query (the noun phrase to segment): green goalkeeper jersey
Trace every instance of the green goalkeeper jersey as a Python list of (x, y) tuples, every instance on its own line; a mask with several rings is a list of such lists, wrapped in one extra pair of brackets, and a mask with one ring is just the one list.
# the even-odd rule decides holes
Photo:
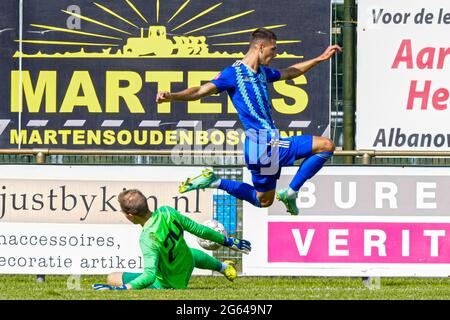
[(135, 289), (141, 289), (146, 288), (153, 284), (157, 287), (164, 288), (186, 288), (188, 284), (194, 266), (194, 262), (192, 254), (183, 236), (185, 230), (199, 237), (219, 243), (224, 243), (225, 236), (188, 218), (169, 206), (164, 206), (157, 209), (143, 227), (143, 230), (140, 237), (140, 246), (142, 251), (144, 262), (144, 273), (129, 283)]

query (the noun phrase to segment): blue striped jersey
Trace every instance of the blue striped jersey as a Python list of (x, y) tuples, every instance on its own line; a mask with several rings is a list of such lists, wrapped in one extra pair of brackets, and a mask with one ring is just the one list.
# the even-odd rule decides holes
[(277, 130), (272, 119), (272, 106), (268, 91), (268, 83), (276, 81), (280, 79), (281, 73), (276, 69), (260, 65), (257, 73), (239, 60), (232, 65), (227, 67), (221, 72), (211, 81), (217, 88), (218, 92), (227, 91), (237, 111), (241, 122), (248, 136), (264, 131), (271, 134)]

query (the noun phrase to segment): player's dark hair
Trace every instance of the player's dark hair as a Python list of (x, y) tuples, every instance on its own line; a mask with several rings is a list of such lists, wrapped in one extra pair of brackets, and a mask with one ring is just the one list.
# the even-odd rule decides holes
[(268, 41), (273, 40), (277, 40), (277, 38), (274, 32), (268, 29), (263, 28), (259, 28), (252, 32), (250, 39), (250, 43), (253, 43), (259, 40)]
[(120, 204), (121, 209), (123, 213), (139, 216), (144, 216), (150, 212), (148, 206), (147, 199), (142, 193), (142, 192), (136, 189), (128, 189), (130, 190), (125, 190), (121, 192), (118, 196), (118, 200)]

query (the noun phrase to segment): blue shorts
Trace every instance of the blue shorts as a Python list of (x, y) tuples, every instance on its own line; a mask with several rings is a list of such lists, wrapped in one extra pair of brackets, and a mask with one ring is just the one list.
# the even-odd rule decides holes
[(312, 145), (313, 135), (303, 135), (286, 138), (282, 138), (269, 142), (256, 142), (247, 138), (245, 141), (245, 159), (247, 166), (251, 173), (254, 187), (259, 192), (269, 191), (275, 189), (278, 178), (279, 179), (282, 167), (293, 165), (294, 161), (312, 155)]

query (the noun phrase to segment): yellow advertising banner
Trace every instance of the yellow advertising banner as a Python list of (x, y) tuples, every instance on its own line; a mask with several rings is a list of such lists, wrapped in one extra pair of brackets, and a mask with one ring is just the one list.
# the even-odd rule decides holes
[[(244, 57), (251, 32), (260, 26), (269, 29), (277, 34), (278, 55), (272, 66), (280, 69), (319, 55), (330, 42), (330, 2), (313, 0), (290, 1), (286, 0), (236, 1), (144, 0), (103, 1), (44, 0), (24, 1), (22, 9), (18, 1), (3, 0), (0, 4), (0, 42), (0, 148), (126, 149), (219, 148), (236, 149), (241, 147), (244, 133), (236, 110), (225, 92), (195, 101), (155, 103), (156, 91), (178, 91), (210, 81), (223, 69)], [(303, 134), (329, 135), (329, 62), (294, 80), (275, 82), (270, 89), (274, 121), (284, 136)]]

